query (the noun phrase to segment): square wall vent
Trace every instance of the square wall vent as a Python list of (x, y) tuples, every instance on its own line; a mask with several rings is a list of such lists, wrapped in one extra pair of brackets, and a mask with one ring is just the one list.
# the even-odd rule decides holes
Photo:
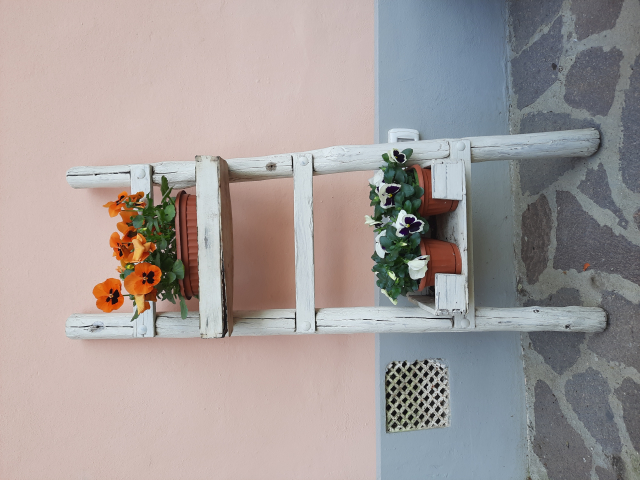
[(385, 378), (386, 416), (386, 432), (399, 432), (446, 427), (450, 425), (449, 387), (448, 368), (441, 360), (433, 359), (410, 363), (406, 361), (394, 361), (387, 366)]

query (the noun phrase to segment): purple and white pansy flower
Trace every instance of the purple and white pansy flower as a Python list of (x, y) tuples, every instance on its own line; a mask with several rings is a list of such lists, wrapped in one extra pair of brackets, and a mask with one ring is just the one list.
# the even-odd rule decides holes
[(410, 278), (414, 280), (418, 280), (422, 278), (426, 275), (427, 269), (427, 265), (430, 259), (430, 255), (424, 255), (416, 258), (412, 260), (407, 262), (408, 269)]
[(375, 241), (375, 249), (376, 253), (380, 258), (384, 258), (386, 254), (386, 252), (385, 248), (381, 245), (380, 241), (380, 237), (386, 236), (386, 231), (382, 232), (376, 236)]
[(385, 209), (395, 206), (395, 202), (394, 197), (400, 190), (401, 186), (397, 184), (389, 184), (381, 183), (376, 189), (377, 192), (380, 198), (380, 206)]
[(388, 152), (387, 152), (390, 161), (400, 164), (404, 164), (406, 162), (407, 158), (405, 154), (400, 151), (396, 149), (393, 149)]
[(411, 235), (415, 233), (419, 233), (423, 231), (424, 222), (420, 220), (414, 215), (408, 214), (405, 210), (401, 210), (399, 214), (398, 213), (398, 218), (394, 225), (396, 228), (398, 236), (406, 236)]

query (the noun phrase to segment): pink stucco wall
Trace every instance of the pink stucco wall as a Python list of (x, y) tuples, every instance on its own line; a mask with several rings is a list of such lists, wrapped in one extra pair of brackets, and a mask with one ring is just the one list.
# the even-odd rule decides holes
[[(116, 273), (107, 240), (115, 225), (101, 205), (119, 193), (115, 190), (73, 190), (65, 183), (65, 171), (72, 166), (191, 160), (198, 153), (230, 158), (307, 150), (326, 146), (373, 142), (374, 98), (374, 0), (184, 1), (54, 1), (0, 0), (0, 194), (2, 210), (0, 272), (0, 479), (48, 479), (371, 478), (375, 477), (374, 335), (232, 338), (218, 341), (186, 340), (71, 341), (64, 336), (64, 322), (71, 312), (97, 312), (91, 292), (93, 285)], [(292, 180), (232, 185), (236, 259), (235, 301), (238, 309), (294, 307), (294, 274)], [(370, 272), (371, 234), (363, 224), (363, 215), (369, 212), (366, 181), (368, 173), (315, 178), (317, 306), (372, 305), (374, 279)]]

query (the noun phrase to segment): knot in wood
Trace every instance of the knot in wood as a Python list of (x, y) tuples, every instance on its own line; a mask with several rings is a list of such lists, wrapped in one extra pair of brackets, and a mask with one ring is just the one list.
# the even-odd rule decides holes
[(273, 162), (270, 162), (266, 164), (266, 170), (269, 171), (275, 171), (277, 167), (277, 164)]

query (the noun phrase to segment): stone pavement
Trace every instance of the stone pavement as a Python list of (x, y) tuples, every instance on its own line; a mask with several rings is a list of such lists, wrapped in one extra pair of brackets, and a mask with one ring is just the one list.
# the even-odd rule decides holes
[(522, 335), (526, 379), (529, 444), (529, 472), (531, 479), (640, 479), (640, 0), (509, 0), (511, 92), (510, 123), (512, 134), (592, 127), (599, 129), (603, 138), (599, 152), (589, 159), (528, 161), (513, 166), (516, 228), (516, 248), (519, 300), (524, 305), (564, 306), (569, 305), (602, 306), (608, 313), (608, 327), (604, 333), (589, 335), (573, 333), (535, 333)]

